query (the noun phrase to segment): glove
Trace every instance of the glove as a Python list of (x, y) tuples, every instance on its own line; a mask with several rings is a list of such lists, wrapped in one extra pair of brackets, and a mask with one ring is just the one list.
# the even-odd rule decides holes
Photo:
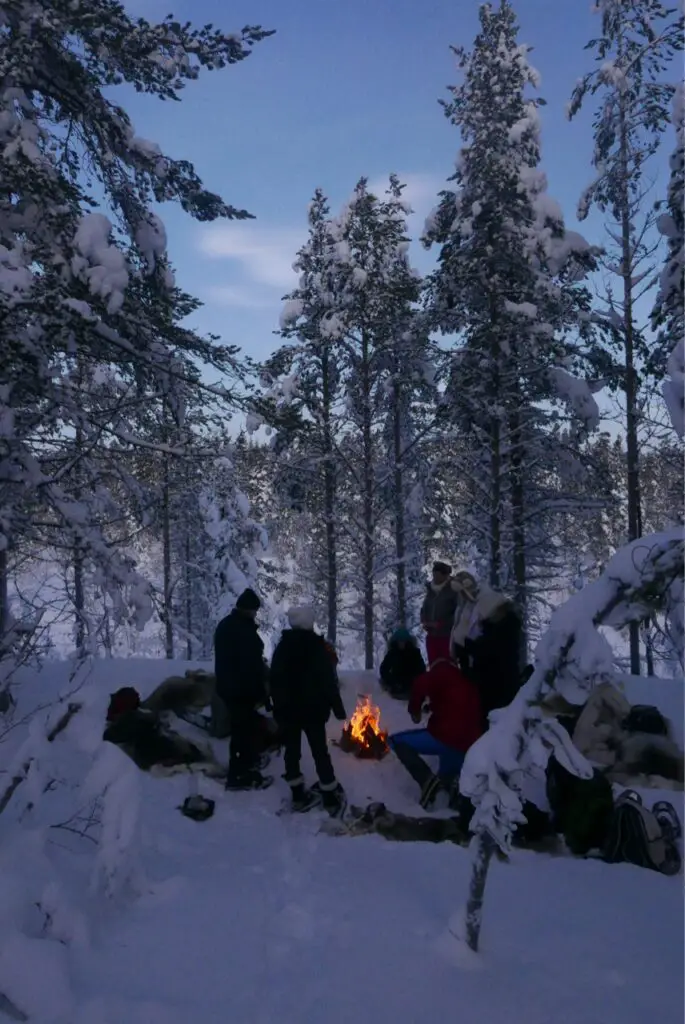
[(413, 712), (410, 717), (413, 723), (418, 724), (421, 722), (421, 713), (419, 712)]

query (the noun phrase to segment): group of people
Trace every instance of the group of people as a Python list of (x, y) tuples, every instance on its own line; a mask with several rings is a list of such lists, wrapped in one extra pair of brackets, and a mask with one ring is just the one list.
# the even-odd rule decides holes
[[(511, 703), (524, 678), (521, 662), (521, 620), (512, 602), (467, 571), (452, 573), (451, 565), (436, 561), (421, 609), (421, 622), (425, 631), (428, 668), (414, 639), (406, 629), (398, 629), (391, 638), (389, 648), (380, 668), (381, 684), (392, 696), (408, 700), (408, 711), (414, 723), (419, 725), (426, 703), (431, 709), (426, 727), (411, 729), (392, 735), (389, 740), (392, 749), (421, 788), (421, 804), (428, 808), (441, 790), (447, 790), (450, 800), (458, 800), (458, 778), (467, 750), (486, 730), (489, 712)], [(423, 759), (426, 755), (438, 758), (438, 772), (433, 772)]]
[[(395, 631), (380, 668), (381, 684), (394, 696), (407, 700), (410, 718), (418, 727), (427, 704), (431, 712), (426, 727), (406, 730), (390, 736), (390, 746), (421, 788), (421, 804), (428, 808), (442, 788), (455, 795), (458, 776), (467, 750), (485, 731), (490, 710), (510, 704), (521, 683), (520, 658), (521, 623), (513, 603), (465, 570), (454, 574), (448, 564), (436, 561), (421, 610), (421, 621), (425, 630), (428, 667), (414, 639), (405, 628)], [(268, 667), (256, 622), (261, 600), (251, 588), (240, 595), (233, 611), (218, 624), (215, 634), (216, 694), (226, 706), (230, 721), (230, 753), (226, 787), (230, 790), (266, 789), (274, 777), (262, 774), (268, 758), (257, 749), (255, 723), (260, 706), (273, 712), (284, 751), (285, 778), (291, 789), (293, 810), (305, 811), (319, 802), (334, 816), (345, 806), (344, 792), (334, 773), (326, 736), (326, 723), (332, 714), (342, 722), (346, 717), (338, 683), (335, 650), (314, 629), (314, 610), (297, 606), (288, 613), (289, 629), (284, 630)], [(309, 789), (300, 769), (303, 736), (308, 740), (319, 781)], [(422, 758), (437, 757), (439, 768), (434, 773)]]
[[(283, 631), (269, 667), (264, 658), (264, 646), (255, 621), (261, 602), (254, 590), (248, 589), (240, 595), (233, 611), (218, 624), (215, 634), (215, 669), (217, 694), (226, 706), (230, 721), (230, 749), (226, 788), (230, 790), (265, 789), (273, 783), (273, 777), (262, 773), (267, 758), (257, 748), (255, 723), (260, 706), (272, 711), (279, 728), (279, 735), (284, 751), (284, 778), (291, 788), (293, 810), (303, 812), (320, 802), (332, 816), (339, 814), (345, 805), (344, 791), (336, 778), (329, 752), (325, 726), (331, 714), (342, 722), (347, 717), (339, 690), (334, 649), (314, 629), (314, 611), (308, 607), (295, 607), (288, 612), (289, 628)], [(319, 782), (309, 789), (301, 772), (302, 736), (309, 743)]]

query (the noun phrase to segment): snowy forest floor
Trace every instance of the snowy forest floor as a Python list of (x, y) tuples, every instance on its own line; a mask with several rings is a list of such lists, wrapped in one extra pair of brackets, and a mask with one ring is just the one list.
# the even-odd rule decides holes
[[(85, 895), (93, 860), (92, 845), (66, 832), (54, 832), (43, 859), (30, 855), (37, 831), (3, 818), (0, 923), (0, 990), (26, 1009), (32, 1024), (224, 1024), (229, 1020), (241, 1024), (375, 1024), (385, 1020), (408, 1024), (453, 1019), (461, 1024), (645, 1024), (657, 1006), (660, 1024), (681, 1024), (683, 1009), (683, 877), (669, 878), (635, 867), (515, 851), (509, 864), (493, 863), (486, 892), (482, 952), (476, 960), (466, 955), (447, 928), (465, 902), (470, 868), (468, 851), (455, 846), (388, 842), (379, 837), (332, 837), (319, 832), (323, 815), (275, 816), (287, 793), (275, 760), (276, 784), (267, 793), (226, 794), (218, 784), (202, 779), (199, 790), (216, 801), (215, 817), (201, 824), (182, 817), (177, 808), (189, 791), (188, 777), (155, 778), (140, 773), (142, 896), (124, 903)], [(16, 895), (38, 863), (58, 871), (64, 895), (88, 923), (86, 931), (73, 929), (67, 943), (33, 937)], [(382, 799), (392, 810), (419, 814), (414, 785), (392, 756), (380, 763), (361, 762), (332, 747), (335, 766), (353, 804)], [(97, 663), (92, 681), (103, 716), (109, 691), (132, 684), (144, 694), (185, 663), (134, 660)], [(633, 679), (627, 696), (656, 703), (682, 728), (682, 684), (657, 680), (649, 692)], [(376, 693), (386, 728), (408, 727), (406, 709)], [(67, 669), (58, 664), (26, 687), (25, 698), (58, 685)], [(370, 676), (343, 673), (344, 698), (351, 713), (357, 691), (370, 689)], [(682, 813), (682, 793), (665, 793), (677, 806)], [(329, 736), (338, 735), (340, 723), (330, 723)], [(308, 753), (303, 766), (314, 781)], [(69, 731), (54, 742), (67, 745)]]

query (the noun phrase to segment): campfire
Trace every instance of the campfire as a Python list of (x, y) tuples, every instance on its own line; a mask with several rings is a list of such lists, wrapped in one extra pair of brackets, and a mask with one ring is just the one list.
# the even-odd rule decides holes
[(380, 711), (379, 707), (372, 703), (368, 695), (360, 695), (355, 711), (349, 722), (345, 723), (339, 746), (346, 752), (354, 753), (358, 758), (381, 760), (389, 750), (387, 742), (388, 733), (379, 727)]

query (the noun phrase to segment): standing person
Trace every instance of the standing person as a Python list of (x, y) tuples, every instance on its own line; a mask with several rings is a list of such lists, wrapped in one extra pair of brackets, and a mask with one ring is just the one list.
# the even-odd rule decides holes
[(450, 658), (450, 638), (457, 602), (457, 595), (451, 576), (452, 568), (449, 564), (439, 561), (433, 564), (432, 580), (427, 586), (426, 594), (421, 609), (421, 623), (426, 632), (426, 648), (429, 665), (440, 658)]
[[(474, 685), (450, 659), (440, 659), (413, 682), (408, 708), (411, 718), (416, 724), (420, 723), (425, 703), (430, 704), (430, 716), (426, 727), (399, 732), (389, 737), (389, 744), (401, 762), (421, 788), (421, 805), (426, 808), (431, 805), (440, 789), (450, 789), (459, 774), (467, 751), (483, 733), (483, 717), (478, 691)], [(434, 774), (420, 755), (439, 757), (438, 773)]]
[(314, 632), (314, 612), (310, 607), (291, 608), (288, 617), (291, 629), (284, 631), (273, 655), (270, 676), (270, 685), (275, 717), (281, 729), (284, 743), (285, 778), (291, 789), (293, 811), (306, 812), (319, 801), (319, 795), (307, 789), (300, 769), (302, 734), (306, 736), (317, 771), (322, 804), (333, 817), (344, 811), (344, 792), (336, 778), (330, 756), (325, 727), (332, 711), (338, 720), (345, 721), (346, 715), (337, 682), (336, 670), (325, 640)]
[(391, 637), (387, 652), (381, 664), (379, 672), (382, 687), (394, 698), (404, 700), (408, 699), (414, 679), (425, 671), (426, 665), (414, 638), (407, 629), (400, 627), (394, 631)]
[(478, 687), (486, 721), (491, 711), (507, 706), (514, 699), (524, 680), (522, 650), (522, 623), (518, 611), (511, 600), (485, 583), (477, 581), (470, 572), (458, 572), (454, 581), (459, 597), (451, 639), (453, 655)]
[(252, 589), (246, 589), (239, 597), (233, 611), (218, 623), (214, 636), (216, 689), (218, 695), (226, 706), (230, 723), (230, 743), (229, 764), (226, 788), (230, 790), (265, 789), (273, 783), (273, 777), (262, 775), (257, 766), (256, 732), (255, 727), (256, 708), (267, 701), (265, 681), (264, 644), (257, 630), (256, 616), (262, 602)]

